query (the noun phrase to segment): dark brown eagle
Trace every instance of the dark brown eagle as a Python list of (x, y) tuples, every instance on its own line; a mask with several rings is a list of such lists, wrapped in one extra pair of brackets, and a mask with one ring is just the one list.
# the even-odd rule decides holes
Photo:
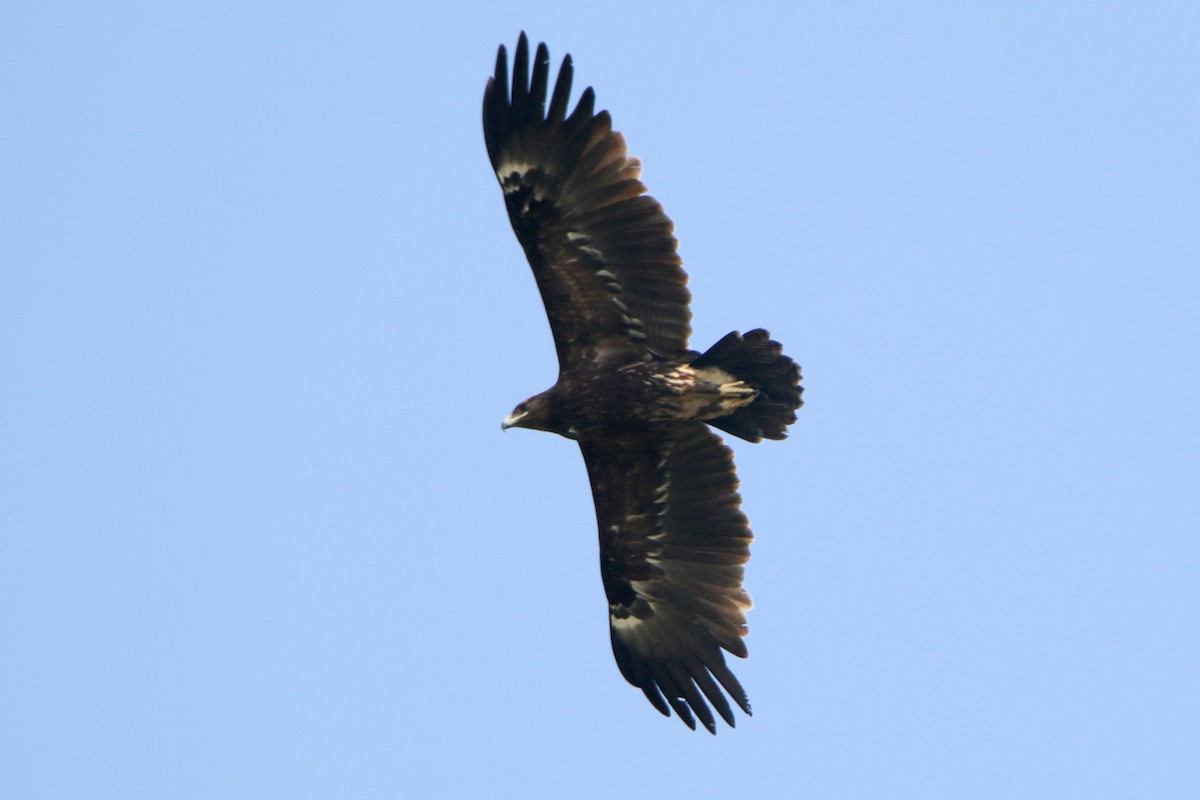
[(715, 720), (705, 698), (731, 727), (736, 721), (722, 688), (746, 714), (752, 713), (745, 692), (726, 664), (722, 650), (745, 658), (746, 612), (752, 601), (741, 585), (752, 537), (741, 503), (731, 451), (708, 425), (747, 440), (783, 439), (801, 403), (800, 370), (765, 330), (728, 334), (702, 355), (689, 349), (690, 299), (671, 221), (639, 180), (641, 169), (606, 111), (594, 112), (594, 92), (589, 86), (568, 115), (573, 66), (568, 54), (549, 95), (549, 50), (539, 43), (531, 70), (528, 41), (522, 32), (516, 47), (510, 96), (507, 52), (502, 45), (482, 103), (487, 152), (503, 192), (512, 226), (532, 268), (549, 319), (560, 365), (555, 386), (519, 404), (502, 425), (549, 431), (578, 441), (589, 473), (599, 527), (601, 576), (608, 601), (612, 649), (621, 672), (665, 716), (673, 709), (694, 730), (696, 717), (715, 734)]

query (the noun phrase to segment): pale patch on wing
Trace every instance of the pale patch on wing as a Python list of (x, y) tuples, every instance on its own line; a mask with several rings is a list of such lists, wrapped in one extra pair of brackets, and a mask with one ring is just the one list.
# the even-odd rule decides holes
[(531, 201), (543, 201), (551, 196), (551, 191), (544, 180), (538, 180), (536, 176), (530, 175), (544, 169), (539, 165), (516, 161), (502, 163), (496, 171), (503, 193), (507, 196), (513, 195), (524, 190), (529, 192), (522, 206), (523, 212), (528, 212)]
[[(651, 584), (646, 581), (630, 581), (629, 584), (638, 600), (631, 606), (610, 604), (610, 619), (612, 626), (618, 630), (631, 630), (656, 615), (655, 606), (656, 602), (650, 594), (645, 590)], [(657, 564), (657, 559), (647, 559), (648, 562)]]
[[(536, 169), (540, 169), (540, 166), (529, 162), (515, 161), (503, 161), (496, 167), (496, 175), (502, 184), (508, 184), (514, 174), (523, 179), (530, 172)], [(505, 186), (505, 192), (513, 191), (516, 187)]]
[(620, 617), (610, 612), (610, 620), (612, 627), (619, 632), (623, 632), (631, 630), (642, 624), (643, 621), (633, 616)]

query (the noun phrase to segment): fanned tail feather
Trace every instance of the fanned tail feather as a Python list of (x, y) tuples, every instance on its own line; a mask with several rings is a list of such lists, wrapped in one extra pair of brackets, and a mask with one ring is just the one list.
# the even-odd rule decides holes
[(783, 354), (781, 344), (770, 339), (769, 331), (756, 329), (743, 334), (731, 332), (691, 362), (693, 368), (717, 367), (757, 390), (759, 394), (754, 401), (727, 416), (706, 420), (710, 425), (751, 442), (757, 442), (764, 438), (780, 440), (786, 438), (788, 426), (796, 420), (795, 411), (803, 404), (800, 367), (789, 357)]

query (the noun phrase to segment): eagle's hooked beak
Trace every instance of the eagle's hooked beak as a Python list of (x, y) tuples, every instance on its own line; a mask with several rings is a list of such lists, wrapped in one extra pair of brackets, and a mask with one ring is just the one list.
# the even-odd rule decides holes
[(515, 412), (504, 419), (501, 424), (502, 431), (518, 425), (519, 421), (528, 415), (528, 411), (523, 411), (521, 412)]

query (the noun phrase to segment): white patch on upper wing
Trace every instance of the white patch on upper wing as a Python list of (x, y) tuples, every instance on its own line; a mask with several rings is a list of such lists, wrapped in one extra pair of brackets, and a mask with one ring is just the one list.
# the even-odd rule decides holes
[[(634, 613), (633, 608), (626, 605), (610, 605), (610, 621), (613, 627), (618, 630), (626, 630), (631, 629), (657, 614), (655, 601), (643, 588), (649, 586), (649, 582), (643, 581), (629, 581), (630, 586), (638, 599), (632, 606), (641, 608), (641, 617)], [(644, 613), (648, 610), (649, 614)]]
[(532, 170), (539, 168), (537, 165), (527, 162), (508, 160), (503, 160), (496, 169), (496, 173), (501, 182), (507, 182), (514, 174), (523, 177)]
[(632, 615), (620, 617), (610, 613), (610, 623), (615, 630), (620, 631), (633, 629), (645, 622), (644, 620)]
[(536, 171), (545, 171), (543, 166), (523, 161), (505, 160), (496, 169), (496, 174), (500, 182), (505, 195), (510, 195), (524, 188), (532, 189), (530, 200), (545, 200), (544, 181), (529, 180), (529, 173)]

